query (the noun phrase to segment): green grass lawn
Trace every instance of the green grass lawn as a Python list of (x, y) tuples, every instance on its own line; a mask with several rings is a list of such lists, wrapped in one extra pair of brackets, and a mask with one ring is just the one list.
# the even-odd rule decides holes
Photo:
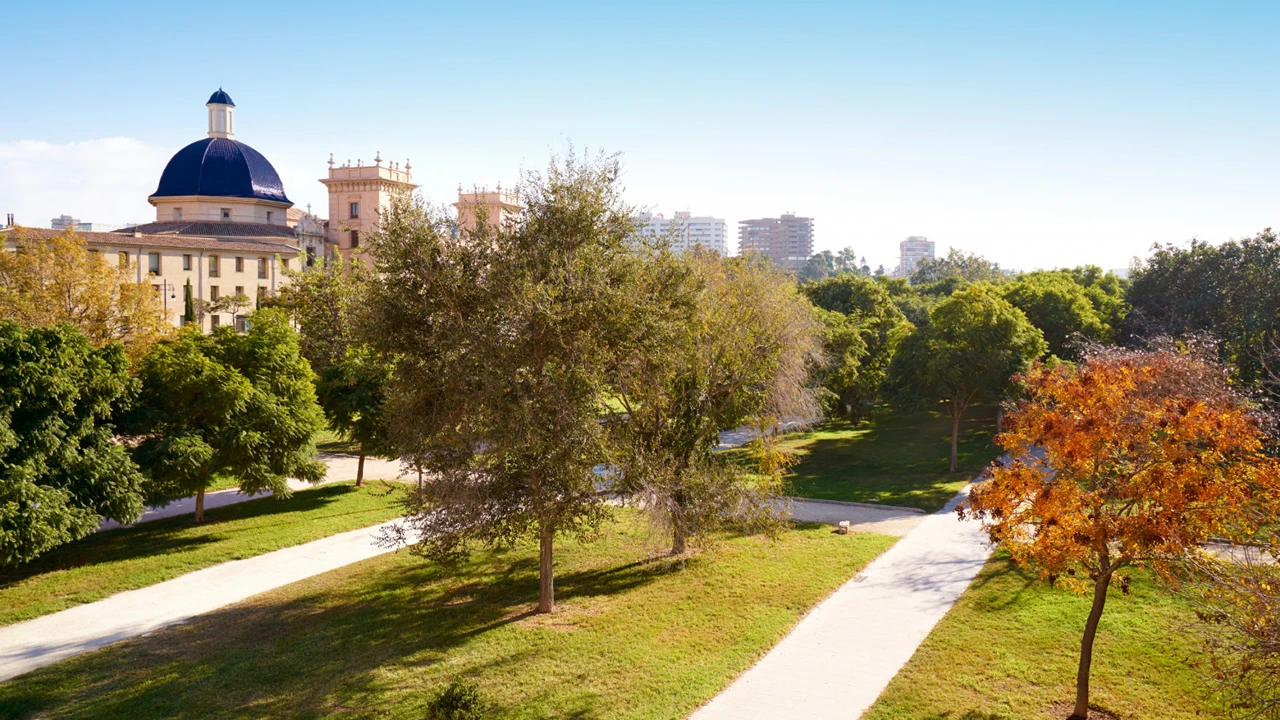
[(958, 473), (949, 473), (951, 419), (942, 413), (927, 411), (903, 413), (881, 408), (870, 419), (855, 425), (848, 422), (830, 422), (786, 436), (784, 446), (800, 454), (791, 478), (792, 494), (801, 497), (915, 507), (930, 512), (940, 509), (953, 495), (1001, 453), (992, 440), (995, 432), (995, 407), (971, 407), (962, 420)]
[[(1010, 720), (1064, 718), (1070, 711), (1050, 716), (1045, 708), (1057, 702), (1073, 702), (1080, 641), (1091, 598), (1052, 588), (1013, 566), (1002, 552), (991, 561), (868, 712), (863, 720)], [(1194, 616), (1180, 601), (1161, 591), (1141, 573), (1135, 573), (1130, 597), (1114, 589), (1108, 600), (1095, 645), (1091, 684), (1091, 702), (1123, 719), (1186, 720), (1211, 716), (1213, 707), (1202, 695), (1202, 681), (1187, 663), (1201, 648), (1194, 631)]]
[(545, 616), (531, 614), (537, 599), (537, 554), (533, 545), (479, 554), (457, 569), (445, 570), (401, 550), (297, 583), (192, 621), (28, 674), (0, 685), (0, 716), (79, 718), (424, 718), (426, 705), (451, 679), (471, 679), (492, 706), (484, 717), (589, 719), (681, 718), (714, 695), (784, 635), (804, 613), (892, 543), (892, 537), (832, 534), (830, 528), (811, 526), (785, 532), (777, 541), (759, 537), (733, 537), (682, 565), (653, 555), (661, 543), (628, 511), (619, 511), (619, 521), (587, 544), (563, 540), (556, 547), (557, 611)]
[(0, 570), (0, 626), (105, 598), (118, 592), (146, 586), (222, 562), (249, 557), (346, 531), (373, 525), (396, 516), (399, 508), (389, 487), (380, 482), (358, 489), (347, 483), (333, 483), (296, 492), (289, 499), (264, 498), (207, 510), (205, 523), (196, 526), (189, 515), (151, 521), (132, 527), (100, 532), (57, 549), (20, 568)]
[(326, 426), (317, 433), (314, 438), (318, 450), (324, 452), (359, 454), (359, 445), (336, 431)]

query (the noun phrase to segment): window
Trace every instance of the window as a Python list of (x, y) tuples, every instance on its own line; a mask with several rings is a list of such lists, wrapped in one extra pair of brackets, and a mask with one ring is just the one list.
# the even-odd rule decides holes
[(315, 262), (315, 256), (316, 256), (314, 247), (308, 247), (306, 250), (306, 267), (313, 267)]
[(123, 268), (127, 268), (129, 264), (129, 255), (127, 251), (120, 251), (118, 254), (118, 263), (119, 267)]
[(160, 253), (153, 253), (148, 253), (148, 271), (153, 276), (161, 276), (161, 257)]
[(208, 262), (209, 264), (208, 277), (219, 277), (219, 271), (220, 257), (217, 255), (210, 255)]
[(273, 219), (273, 211), (266, 211), (266, 220), (269, 225), (272, 221)]
[(263, 279), (267, 278), (268, 276), (267, 260), (264, 258), (259, 258), (257, 262), (258, 262), (258, 278)]
[(256, 300), (260, 302), (267, 297), (268, 288), (265, 286), (258, 286)]
[(289, 258), (282, 258), (281, 261), (282, 267), (287, 270), (289, 267)]
[(217, 313), (210, 316), (211, 323), (211, 327), (218, 327), (220, 324), (220, 317)]
[(183, 254), (183, 271), (190, 271), (192, 268), (192, 255), (188, 254)]
[(228, 208), (221, 208), (221, 219), (224, 221), (229, 221), (231, 218), (231, 210)]
[(358, 231), (351, 231), (351, 247), (355, 248), (359, 247), (359, 240)]
[(218, 301), (219, 295), (220, 287), (215, 285), (210, 287), (210, 301)]
[(183, 208), (175, 208), (173, 212), (173, 221), (179, 221), (183, 220)]
[(243, 286), (236, 286), (235, 291), (235, 295), (240, 296), (244, 295), (244, 290)]
[(359, 219), (359, 202), (351, 202), (349, 206), (349, 218), (354, 219)]
[(235, 272), (244, 272), (244, 258), (239, 256), (235, 258)]
[(237, 332), (248, 332), (248, 323), (245, 315), (236, 315), (234, 318), (234, 327)]

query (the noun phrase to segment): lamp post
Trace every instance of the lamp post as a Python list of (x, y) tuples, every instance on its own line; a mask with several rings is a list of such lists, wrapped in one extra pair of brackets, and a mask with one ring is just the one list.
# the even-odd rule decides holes
[(167, 278), (162, 278), (162, 282), (160, 288), (164, 305), (164, 309), (167, 316), (168, 304), (168, 299), (176, 299), (176, 285), (167, 282)]

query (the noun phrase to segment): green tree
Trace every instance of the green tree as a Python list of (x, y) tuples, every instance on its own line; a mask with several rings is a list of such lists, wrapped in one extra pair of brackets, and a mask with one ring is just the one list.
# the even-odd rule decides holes
[(643, 329), (633, 342), (622, 346), (611, 393), (620, 406), (611, 419), (616, 490), (634, 500), (672, 539), (671, 554), (684, 554), (688, 540), (730, 523), (746, 528), (770, 528), (784, 521), (772, 502), (781, 495), (782, 467), (769, 464), (768, 438), (753, 448), (757, 468), (726, 463), (716, 452), (720, 430), (748, 424), (764, 430), (775, 429), (781, 419), (814, 417), (818, 406), (808, 378), (821, 357), (821, 328), (809, 303), (798, 292), (790, 276), (762, 258), (722, 258), (711, 252), (698, 252), (677, 260), (662, 252), (646, 265), (648, 281), (634, 325)]
[(114, 442), (111, 420), (120, 405), (128, 403), (136, 393), (136, 382), (128, 375), (128, 361), (119, 342), (96, 349), (82, 333), (68, 325), (26, 328), (7, 321), (0, 323), (0, 566), (24, 563), (54, 547), (88, 535), (99, 527), (104, 516), (126, 523), (136, 520), (143, 508), (143, 477), (123, 446)]
[(916, 285), (942, 281), (954, 276), (970, 282), (979, 282), (983, 281), (998, 283), (1005, 279), (1005, 275), (997, 263), (988, 260), (978, 255), (951, 248), (945, 258), (927, 258), (920, 261), (910, 277), (911, 284)]
[(393, 543), (413, 543), (414, 551), (440, 559), (460, 558), (475, 543), (507, 543), (532, 534), (540, 543), (538, 611), (554, 609), (553, 542), (558, 535), (585, 535), (611, 516), (594, 467), (607, 460), (606, 430), (599, 417), (619, 347), (633, 340), (641, 261), (632, 244), (634, 212), (622, 202), (617, 159), (569, 157), (553, 160), (546, 173), (526, 173), (519, 187), (520, 215), (498, 228), (482, 212), (454, 237), (455, 223), (440, 212), (401, 197), (392, 204), (369, 241), (377, 278), (370, 290), (367, 330), (371, 345), (396, 361), (387, 413), (398, 419), (391, 430), (401, 453), (428, 472), (403, 524), (386, 539)]
[[(895, 302), (886, 283), (850, 274), (843, 274), (823, 281), (804, 285), (801, 290), (816, 306), (827, 312), (823, 316), (827, 329), (826, 349), (828, 360), (824, 373), (824, 385), (831, 394), (831, 410), (837, 416), (853, 419), (860, 417), (873, 406), (887, 377), (889, 364), (901, 341), (913, 328)], [(904, 292), (911, 292), (904, 282), (898, 282)]]
[(1006, 302), (991, 285), (978, 283), (957, 292), (932, 310), (929, 325), (918, 328), (905, 339), (889, 366), (890, 389), (897, 404), (907, 407), (921, 407), (936, 402), (942, 403), (952, 419), (951, 472), (957, 471), (958, 442), (961, 419), (966, 409), (975, 401), (998, 402), (1002, 400), (1011, 377), (1024, 370), (1047, 349), (1042, 333), (1028, 321), (1024, 313)]
[(1050, 351), (1060, 358), (1074, 360), (1080, 357), (1081, 341), (1106, 342), (1113, 340), (1113, 330), (1105, 324), (1083, 286), (1077, 283), (1071, 275), (1065, 272), (1053, 273), (1038, 272), (1025, 275), (1018, 280), (1001, 288), (1003, 297), (1015, 307), (1023, 311), (1031, 322), (1043, 332)]
[(266, 308), (251, 315), (248, 333), (240, 334), (223, 325), (206, 337), (194, 326), (182, 329), (174, 339), (157, 343), (143, 360), (139, 374), (143, 387), (137, 406), (121, 425), (140, 440), (134, 456), (152, 478), (152, 500), (161, 501), (196, 494), (195, 522), (203, 522), (204, 492), (219, 472), (237, 477), (242, 493), (269, 491), (282, 496), (289, 495), (287, 479), (292, 476), (315, 483), (324, 479), (325, 467), (316, 459), (313, 437), (324, 422), (313, 391), (313, 374), (299, 352), (298, 338), (282, 311)]
[(366, 456), (394, 456), (395, 451), (384, 423), (383, 407), (392, 364), (361, 340), (356, 330), (362, 321), (359, 310), (360, 302), (371, 278), (369, 266), (359, 260), (349, 263), (338, 256), (322, 265), (288, 272), (291, 282), (281, 292), (277, 304), (286, 309), (299, 325), (301, 350), (318, 376), (316, 392), (330, 427), (359, 445), (356, 485), (362, 484)]

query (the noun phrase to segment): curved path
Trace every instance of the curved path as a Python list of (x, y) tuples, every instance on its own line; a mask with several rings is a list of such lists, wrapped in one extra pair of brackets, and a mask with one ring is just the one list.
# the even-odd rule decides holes
[(814, 718), (858, 718), (871, 705), (982, 568), (992, 551), (977, 521), (958, 521), (953, 508), (968, 495), (968, 486), (942, 510), (921, 520), (920, 525), (809, 613), (780, 643), (720, 694), (692, 715), (690, 720), (808, 720)]

